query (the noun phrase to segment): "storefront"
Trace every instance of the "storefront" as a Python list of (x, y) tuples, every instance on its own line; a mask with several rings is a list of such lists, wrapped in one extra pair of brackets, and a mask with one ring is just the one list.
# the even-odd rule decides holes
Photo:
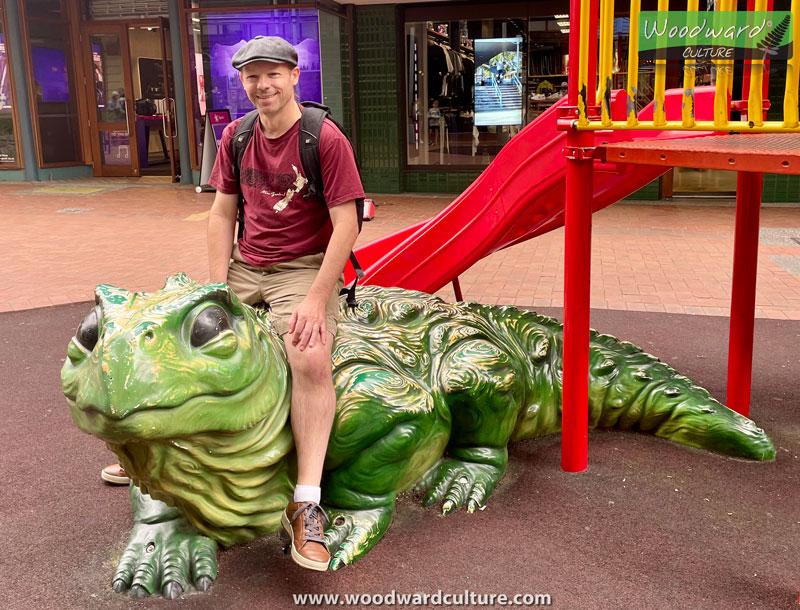
[(252, 108), (229, 61), (237, 49), (255, 35), (281, 35), (298, 49), (302, 74), (298, 93), (301, 98), (326, 103), (343, 123), (350, 123), (352, 98), (347, 8), (326, 1), (264, 7), (262, 2), (243, 0), (238, 2), (162, 0), (0, 0), (0, 180), (41, 180), (78, 177), (163, 176), (189, 183), (195, 182), (202, 159), (204, 117), (211, 110), (225, 110), (232, 121)]
[[(458, 2), (341, 5), (330, 0), (265, 5), (257, 0), (0, 0), (0, 179), (27, 180), (91, 176), (168, 176), (197, 184), (203, 159), (205, 120), (210, 113), (233, 120), (251, 108), (229, 60), (245, 41), (259, 34), (283, 36), (297, 47), (301, 64), (300, 98), (324, 102), (347, 128), (358, 149), (366, 189), (372, 192), (461, 192), (485, 169), (512, 137), (566, 94), (569, 24), (567, 0), (488, 3)], [(731, 195), (732, 177), (721, 172), (674, 171), (635, 195), (639, 197)], [(622, 13), (615, 20), (614, 88), (625, 88), (627, 79), (628, 18)], [(799, 201), (800, 194), (796, 178), (765, 176), (764, 200)], [(640, 65), (637, 106), (645, 105), (651, 97), (655, 68), (645, 63)], [(781, 82), (770, 81), (772, 112), (779, 112)], [(670, 71), (666, 87), (681, 87), (681, 73)], [(714, 82), (712, 73), (698, 73), (698, 84)]]

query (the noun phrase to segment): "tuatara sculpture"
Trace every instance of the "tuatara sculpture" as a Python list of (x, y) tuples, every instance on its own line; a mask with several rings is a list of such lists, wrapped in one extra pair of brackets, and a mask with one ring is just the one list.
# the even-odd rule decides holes
[[(204, 591), (216, 577), (217, 542), (227, 547), (279, 530), (281, 514), (293, 488), (295, 462), (289, 417), (290, 387), (283, 343), (271, 328), (264, 312), (242, 304), (225, 284), (198, 284), (182, 274), (169, 277), (162, 291), (136, 294), (107, 285), (97, 287), (97, 306), (86, 316), (70, 344), (62, 375), (63, 390), (77, 426), (107, 442), (133, 480), (130, 490), (135, 526), (113, 579), (113, 589), (139, 597), (159, 592), (170, 599), (193, 587)], [(342, 304), (342, 320), (332, 356), (338, 405), (325, 465), (322, 501), (333, 521), (326, 534), (333, 553), (331, 569), (338, 569), (362, 557), (389, 529), (397, 493), (415, 487), (427, 492), (423, 504), (441, 503), (445, 515), (463, 506), (471, 512), (485, 503), (506, 470), (508, 441), (559, 432), (561, 417), (561, 327), (555, 320), (515, 308), (446, 303), (429, 295), (397, 289), (362, 287), (355, 311)], [(750, 420), (726, 408), (673, 369), (630, 344), (592, 332), (590, 356), (590, 425), (648, 432), (693, 447), (756, 460), (774, 459), (775, 451), (767, 435)]]

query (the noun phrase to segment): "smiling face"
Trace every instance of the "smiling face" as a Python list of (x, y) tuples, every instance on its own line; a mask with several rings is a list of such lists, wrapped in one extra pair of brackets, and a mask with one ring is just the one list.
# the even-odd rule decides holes
[(260, 114), (274, 117), (290, 111), (295, 103), (294, 88), (298, 84), (300, 69), (283, 63), (276, 63), (265, 61), (256, 61), (243, 66), (240, 75), (246, 93)]

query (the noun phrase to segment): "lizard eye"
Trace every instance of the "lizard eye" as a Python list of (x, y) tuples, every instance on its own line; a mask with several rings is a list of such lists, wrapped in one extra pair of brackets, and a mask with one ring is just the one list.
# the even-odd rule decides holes
[(101, 314), (100, 308), (96, 305), (78, 326), (75, 337), (79, 344), (89, 351), (93, 350), (97, 342), (99, 335), (99, 325)]
[(227, 314), (223, 308), (215, 305), (204, 309), (198, 314), (193, 323), (191, 331), (191, 345), (194, 347), (199, 347), (205, 344), (225, 330), (231, 327)]

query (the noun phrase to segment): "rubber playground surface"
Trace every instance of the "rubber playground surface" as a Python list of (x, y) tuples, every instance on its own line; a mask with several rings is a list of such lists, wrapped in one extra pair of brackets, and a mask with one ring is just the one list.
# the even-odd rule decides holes
[[(31, 193), (30, 185), (3, 185), (4, 257), (0, 302), (17, 304), (0, 315), (0, 363), (5, 390), (0, 397), (5, 436), (1, 468), (0, 525), (4, 541), (0, 603), (8, 609), (161, 608), (228, 608), (367, 607), (368, 596), (413, 594), (550, 595), (552, 608), (607, 608), (796, 609), (800, 592), (800, 383), (800, 328), (797, 278), (772, 259), (777, 256), (793, 258), (795, 245), (761, 241), (751, 417), (770, 434), (777, 451), (776, 462), (754, 463), (717, 456), (639, 434), (595, 430), (589, 433), (589, 469), (572, 475), (561, 471), (558, 435), (512, 444), (508, 471), (483, 511), (441, 517), (434, 507), (424, 509), (411, 493), (399, 499), (392, 528), (363, 560), (336, 573), (307, 573), (284, 556), (277, 534), (219, 553), (219, 578), (208, 594), (190, 594), (179, 600), (134, 600), (112, 593), (109, 581), (132, 526), (126, 489), (103, 485), (98, 471), (113, 458), (101, 442), (79, 431), (72, 422), (60, 389), (59, 374), (70, 338), (90, 307), (91, 284), (107, 281), (132, 289), (156, 289), (167, 274), (183, 269), (199, 279), (205, 268), (203, 217), (210, 199), (198, 199), (188, 189), (105, 187), (96, 193)], [(724, 401), (728, 321), (724, 311), (724, 289), (696, 274), (698, 267), (725, 285), (722, 269), (730, 267), (731, 209), (617, 205), (596, 215), (598, 277), (593, 282), (592, 326), (644, 347)], [(478, 264), (461, 281), (467, 298), (487, 302), (512, 302), (560, 318), (558, 233), (505, 251)], [(362, 237), (421, 219), (448, 200), (377, 199), (377, 217)], [(800, 226), (800, 209), (764, 208), (762, 227), (792, 231)], [(671, 290), (646, 290), (658, 276), (647, 245), (667, 265), (679, 265)], [(638, 284), (617, 283), (623, 309), (601, 291), (629, 273), (639, 279)], [(299, 600), (295, 594), (338, 594), (340, 599)], [(667, 313), (667, 304), (682, 307), (682, 313)], [(671, 294), (678, 303), (664, 303), (659, 296)], [(344, 595), (359, 596), (349, 607)]]

